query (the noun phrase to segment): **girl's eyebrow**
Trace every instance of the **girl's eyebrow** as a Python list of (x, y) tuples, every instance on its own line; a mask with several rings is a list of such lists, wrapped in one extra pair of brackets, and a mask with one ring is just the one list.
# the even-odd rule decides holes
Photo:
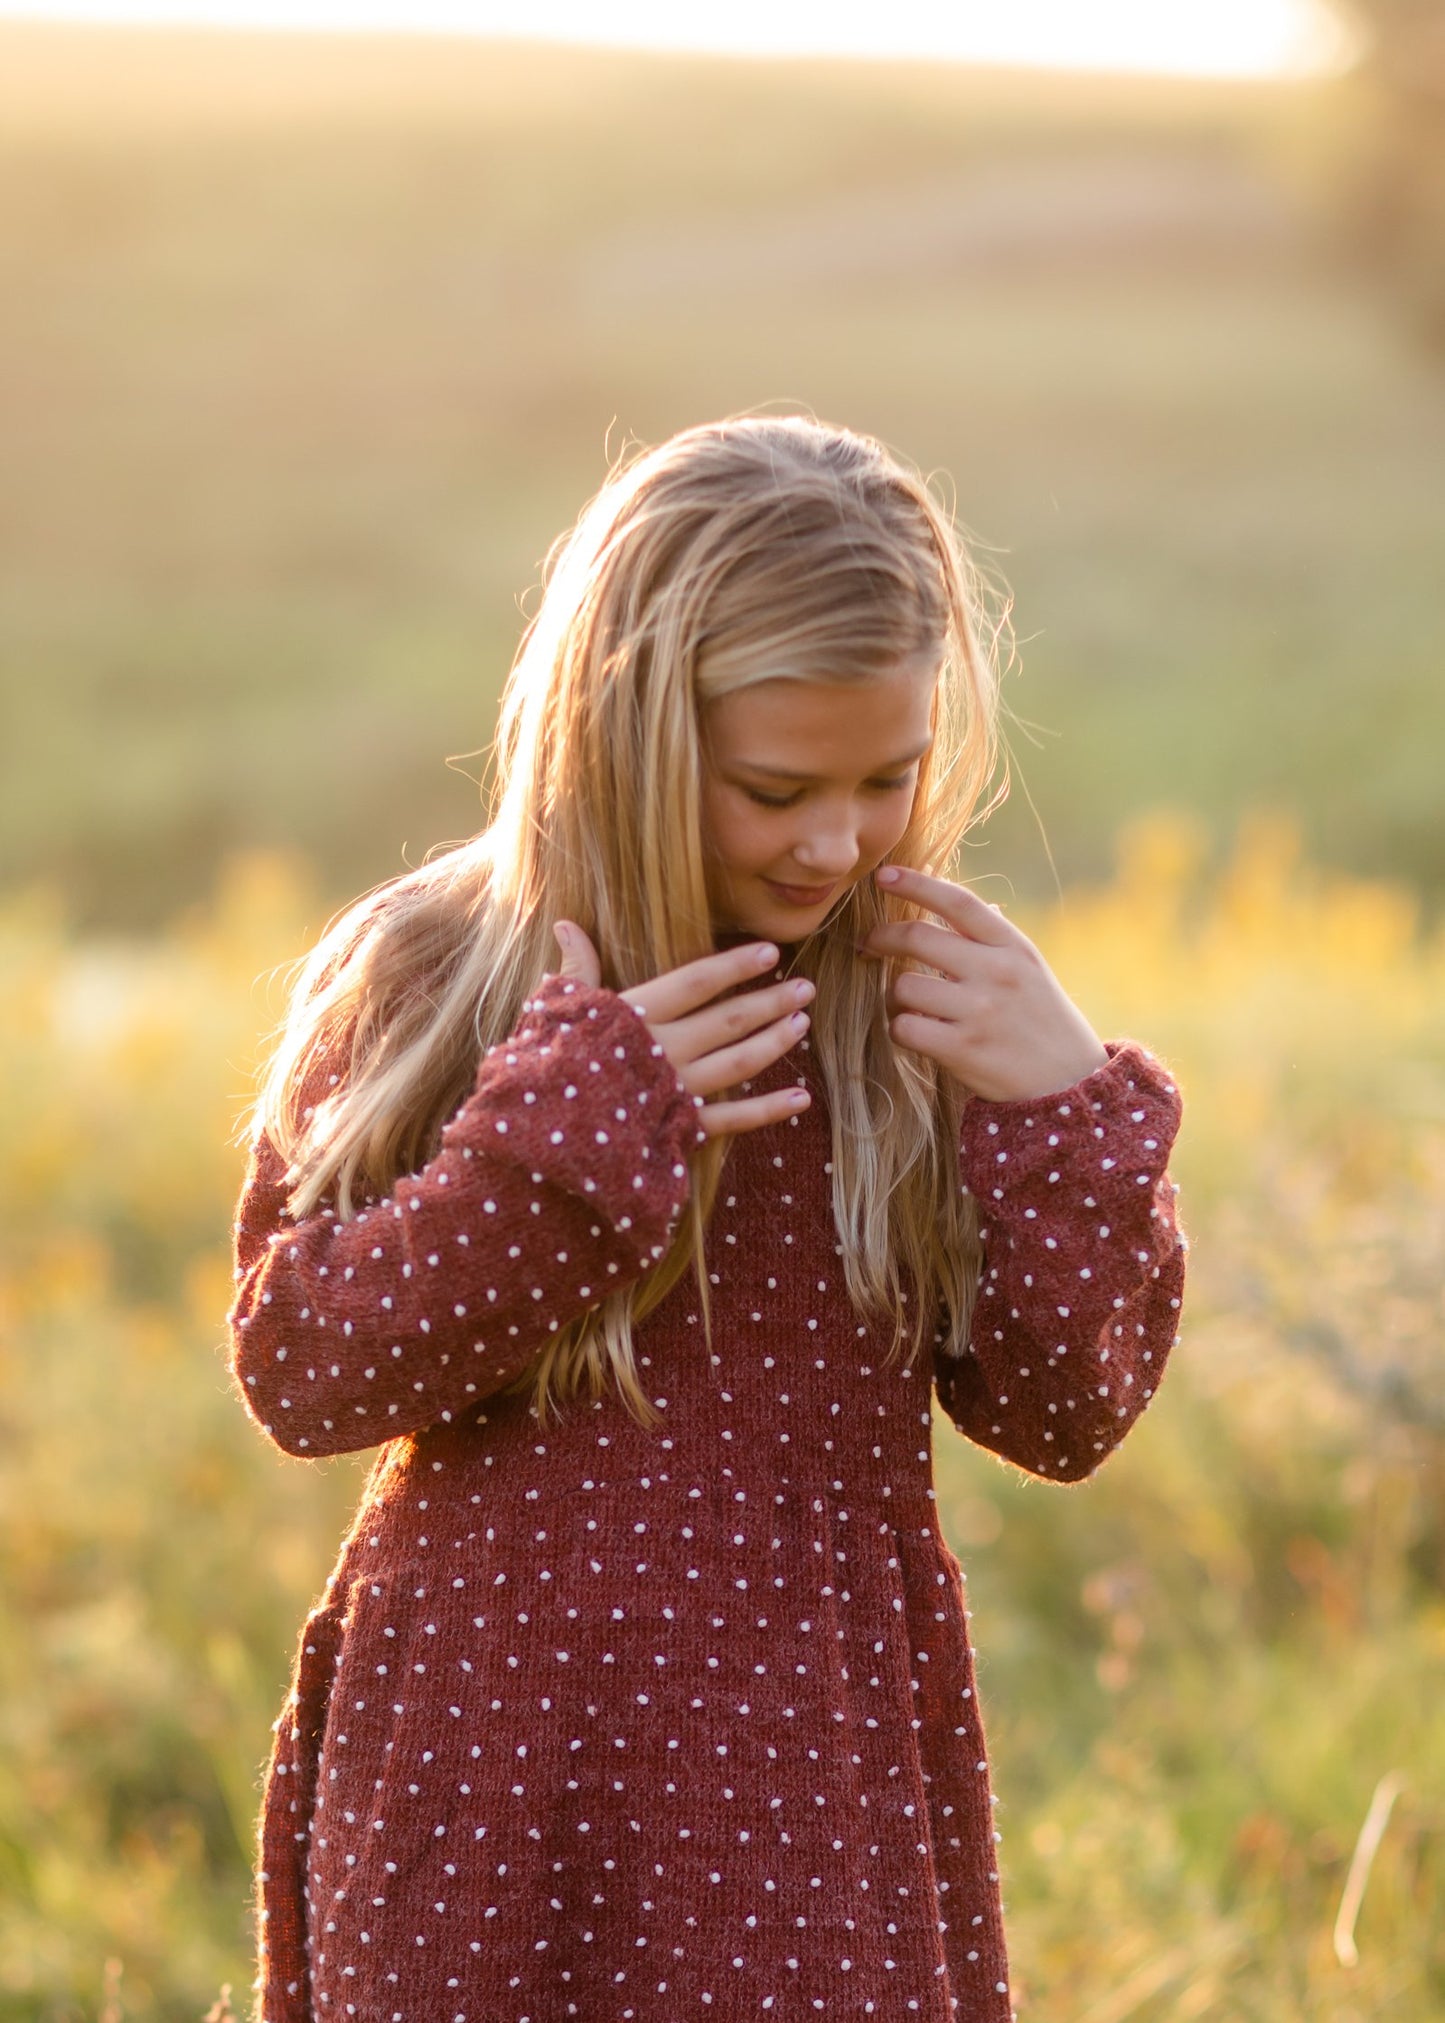
[[(822, 777), (764, 765), (744, 759), (736, 759), (732, 763), (737, 767), (776, 778), (793, 780), (808, 784), (814, 784)], [(890, 761), (885, 761), (874, 769), (875, 773), (888, 772), (905, 766), (920, 758), (930, 749), (933, 742), (932, 738), (913, 751)]]

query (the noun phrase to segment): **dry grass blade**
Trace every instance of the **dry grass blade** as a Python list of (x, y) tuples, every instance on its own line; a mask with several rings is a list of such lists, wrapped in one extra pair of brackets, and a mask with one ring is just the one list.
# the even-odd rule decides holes
[(1389, 1822), (1394, 1805), (1404, 1786), (1403, 1776), (1397, 1771), (1382, 1776), (1376, 1786), (1355, 1846), (1333, 1932), (1334, 1951), (1340, 1963), (1348, 1967), (1357, 1966), (1359, 1957), (1354, 1936), (1355, 1926), (1375, 1856)]

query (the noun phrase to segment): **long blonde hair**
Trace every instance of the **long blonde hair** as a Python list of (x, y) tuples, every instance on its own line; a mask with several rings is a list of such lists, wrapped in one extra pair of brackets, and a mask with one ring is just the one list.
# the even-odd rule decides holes
[[(486, 829), (345, 908), (301, 965), (251, 1120), (289, 1163), (289, 1214), (301, 1218), (328, 1197), (343, 1220), (424, 1163), (473, 1082), (482, 1051), (510, 1034), (545, 972), (560, 965), (552, 922), (576, 920), (599, 949), (604, 986), (624, 991), (713, 951), (700, 813), (705, 705), (737, 688), (779, 675), (847, 687), (926, 654), (936, 666), (932, 746), (921, 762), (909, 824), (891, 858), (946, 874), (966, 831), (1003, 796), (997, 765), (997, 642), (1008, 617), (925, 480), (873, 438), (797, 415), (734, 414), (623, 457), (543, 564), (543, 598), (525, 630), (501, 699)], [(956, 1176), (962, 1093), (938, 1064), (894, 1046), (883, 999), (895, 963), (859, 960), (854, 941), (886, 915), (871, 880), (862, 880), (797, 951), (793, 969), (816, 983), (810, 1039), (831, 1119), (833, 1208), (848, 1293), (860, 1312), (893, 1317), (892, 1358), (905, 1338), (903, 1308), (914, 1305), (910, 1355), (941, 1310), (947, 1350), (963, 1354), (980, 1261), (976, 1215)], [(732, 1140), (715, 1136), (691, 1151), (689, 1205), (672, 1246), (653, 1271), (553, 1334), (514, 1390), (533, 1384), (539, 1422), (553, 1400), (603, 1392), (609, 1370), (639, 1424), (656, 1421), (633, 1362), (633, 1328), (693, 1266), (711, 1347), (705, 1232)], [(343, 1072), (325, 1099), (301, 1113), (302, 1081), (324, 1060)]]

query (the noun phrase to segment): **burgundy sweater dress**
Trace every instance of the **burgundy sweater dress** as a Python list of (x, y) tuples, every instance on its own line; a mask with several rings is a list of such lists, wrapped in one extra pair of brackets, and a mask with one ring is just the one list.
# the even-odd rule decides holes
[(1077, 1482), (1116, 1446), (1152, 1395), (1176, 1336), (1185, 1256), (1165, 1164), (1181, 1109), (1171, 1076), (1134, 1042), (1108, 1043), (1109, 1063), (1057, 1096), (966, 1105), (958, 1178), (979, 1200), (986, 1261), (967, 1356), (945, 1356), (940, 1329), (908, 1374), (847, 1300), (831, 1209), (829, 1120), (806, 1038), (747, 1086), (805, 1081), (814, 1097), (805, 1113), (735, 1138), (707, 1236), (714, 1349), (708, 1354), (691, 1273), (636, 1329), (637, 1369), (661, 1418), (644, 1432), (610, 1389), (541, 1431), (525, 1394), (499, 1395), (554, 1330), (662, 1257), (686, 1203), (698, 1107), (634, 1008), (611, 989), (548, 977), (505, 1042), (488, 1050), (432, 1161), (342, 1225), (326, 1207), (296, 1223), (284, 1217), (282, 1161), (263, 1137), (254, 1146), (237, 1215), (231, 1369), (249, 1412), (280, 1449), (304, 1457), (378, 1448), (359, 1512), (301, 1640), (267, 1775), (260, 1831), (257, 2015), (265, 2023), (681, 2023), (876, 2017), (892, 2023), (1008, 2023), (1010, 2005), (989, 1780), (958, 1562), (941, 1535), (931, 1474), (932, 1395), (963, 1434), (1042, 1478)]

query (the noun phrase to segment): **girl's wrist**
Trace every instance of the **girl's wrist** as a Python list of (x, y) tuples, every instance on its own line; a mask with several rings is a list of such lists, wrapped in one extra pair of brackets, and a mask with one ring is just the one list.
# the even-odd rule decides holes
[(992, 1092), (974, 1091), (969, 1099), (974, 1103), (984, 1103), (1001, 1110), (1015, 1108), (1021, 1111), (1030, 1106), (1079, 1093), (1086, 1094), (1095, 1078), (1107, 1075), (1118, 1052), (1126, 1042), (1097, 1040), (1095, 1045), (1060, 1060), (1055, 1075), (1046, 1075), (1041, 1071), (1037, 1081), (1031, 1078), (1026, 1086), (1022, 1083), (996, 1087)]

